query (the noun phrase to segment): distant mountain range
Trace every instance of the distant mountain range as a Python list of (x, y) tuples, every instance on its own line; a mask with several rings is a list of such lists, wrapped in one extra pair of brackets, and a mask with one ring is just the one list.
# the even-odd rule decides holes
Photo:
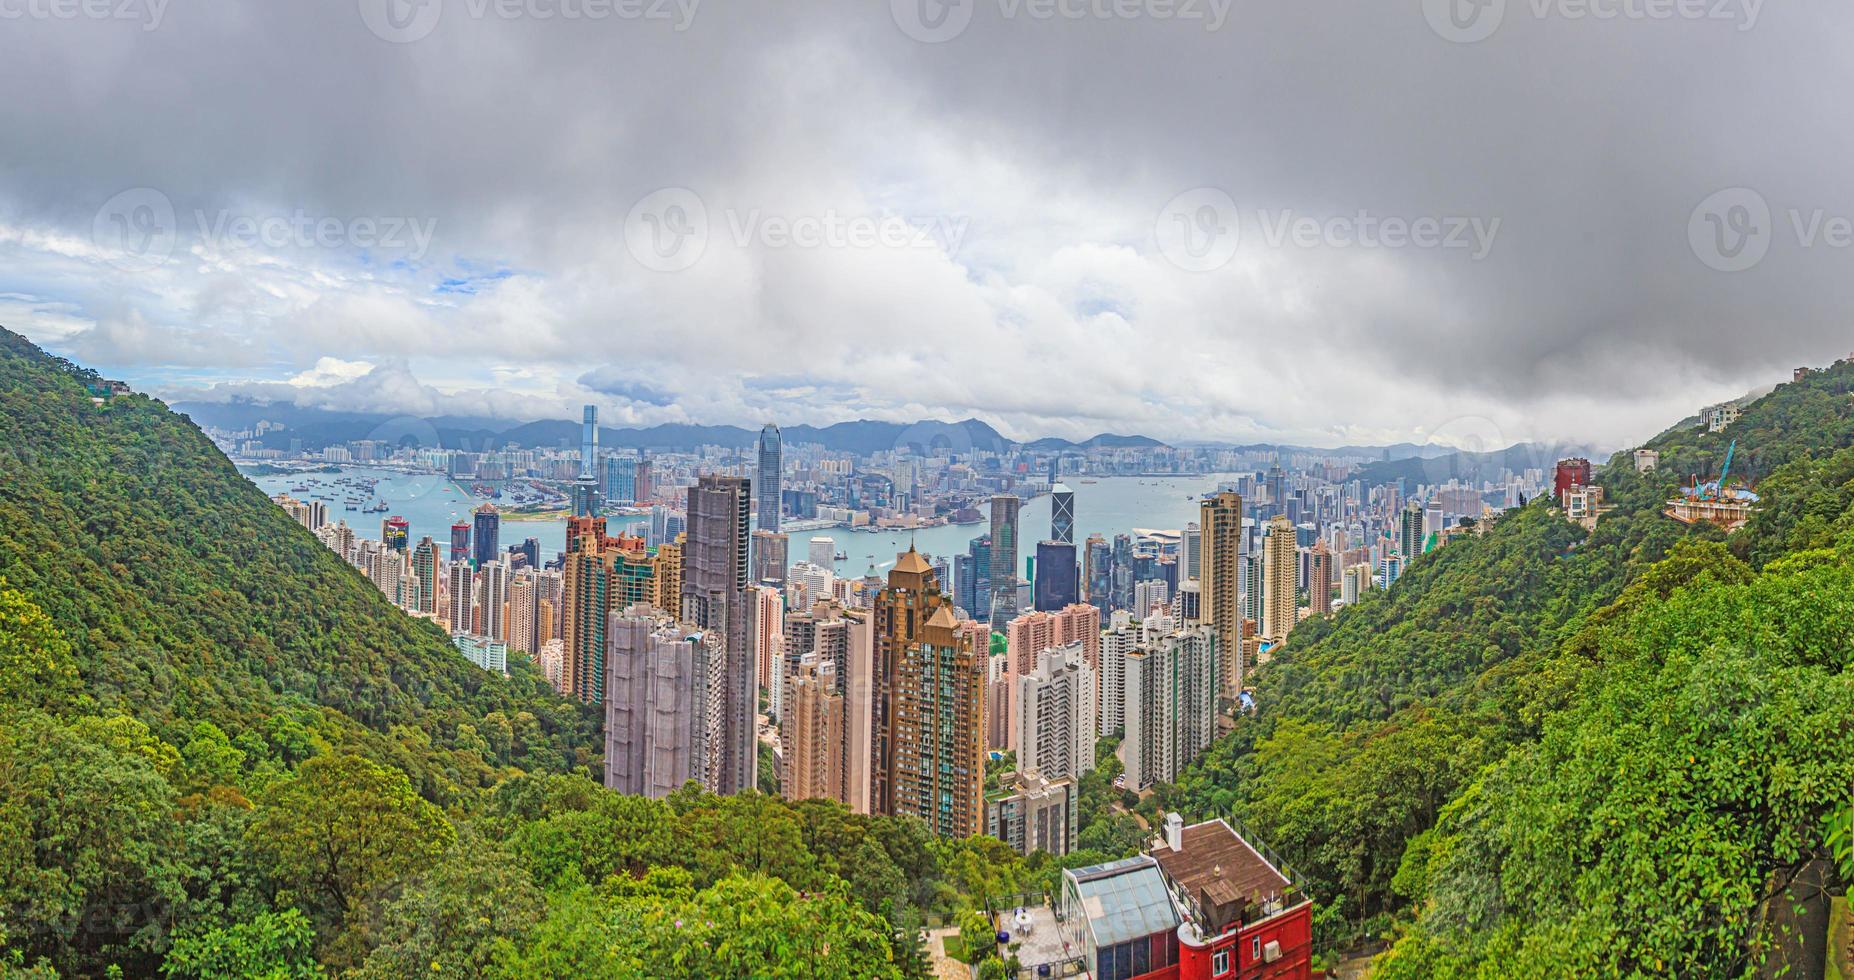
[[(263, 419), (286, 427), (259, 440), (269, 449), (287, 449), (294, 438), (307, 450), (364, 439), (379, 439), (397, 444), (408, 440), (468, 451), (487, 451), (511, 446), (568, 449), (580, 444), (580, 423), (567, 418), (523, 422), (477, 417), (449, 416), (426, 419), (301, 407), (290, 403), (240, 399), (226, 402), (181, 402), (171, 407), (202, 425), (235, 431), (251, 429)], [(799, 425), (781, 426), (787, 444), (819, 444), (830, 450), (865, 455), (908, 445), (918, 452), (934, 449), (1004, 451), (1015, 445), (1042, 452), (1164, 447), (1170, 444), (1145, 435), (1102, 433), (1080, 442), (1048, 436), (1018, 444), (979, 419), (902, 423), (862, 419), (823, 426)], [(1402, 443), (1384, 446), (1315, 447), (1272, 443), (1235, 444), (1207, 441), (1179, 443), (1185, 448), (1226, 449), (1252, 453), (1313, 454), (1367, 460), (1368, 481), (1380, 483), (1435, 470), (1449, 476), (1478, 472), (1487, 465), (1497, 474), (1496, 460), (1472, 460), (1467, 456), (1543, 458), (1553, 451), (1525, 443), (1496, 454), (1465, 454), (1445, 445)], [(638, 428), (600, 426), (600, 440), (603, 447), (658, 451), (690, 451), (706, 444), (747, 451), (755, 445), (759, 430), (732, 425), (705, 425), (677, 423)]]
[(1501, 472), (1521, 473), (1528, 469), (1551, 470), (1558, 460), (1570, 457), (1586, 457), (1600, 463), (1604, 455), (1591, 446), (1563, 443), (1520, 443), (1503, 449), (1485, 453), (1449, 451), (1422, 457), (1395, 458), (1369, 463), (1361, 468), (1358, 476), (1368, 485), (1383, 485), (1401, 481), (1410, 488), (1418, 484), (1440, 484), (1454, 478), (1471, 485), (1499, 479)]
[[(509, 446), (571, 448), (581, 441), (580, 423), (562, 418), (521, 423), (463, 416), (416, 419), (377, 414), (327, 411), (288, 404), (236, 400), (228, 402), (184, 402), (172, 407), (202, 425), (230, 430), (250, 429), (263, 419), (286, 427), (261, 439), (266, 448), (284, 449), (296, 438), (306, 450), (362, 439), (381, 439), (396, 443), (412, 437), (420, 443), (472, 451), (485, 451)], [(1003, 451), (1015, 444), (982, 420), (970, 419), (958, 422), (926, 420), (909, 424), (859, 419), (820, 427), (805, 425), (782, 426), (783, 439), (789, 444), (819, 444), (830, 450), (863, 455), (908, 446), (919, 452), (934, 449)], [(707, 444), (746, 451), (755, 445), (759, 430), (730, 425), (663, 424), (642, 428), (599, 427), (602, 447), (665, 451), (688, 451)], [(1079, 443), (1057, 438), (1042, 438), (1026, 445), (1044, 451), (1160, 447), (1166, 444), (1146, 436), (1101, 434)]]

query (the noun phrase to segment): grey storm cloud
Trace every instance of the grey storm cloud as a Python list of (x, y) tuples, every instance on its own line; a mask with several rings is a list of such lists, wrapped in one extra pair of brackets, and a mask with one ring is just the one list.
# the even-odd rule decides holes
[[(1854, 290), (1854, 187), (1842, 175), (1854, 129), (1835, 122), (1854, 72), (1843, 51), (1854, 11), (1830, 2), (1547, 0), (1322, 4), (1066, 0), (587, 4), (540, 0), (453, 0), (163, 5), (140, 20), (20, 19), (0, 33), (0, 87), (33, 96), (0, 101), (0, 224), (89, 239), (101, 204), (127, 188), (159, 188), (185, 232), (228, 212), (429, 221), (433, 267), (455, 259), (535, 270), (470, 297), (433, 296), (352, 273), (368, 300), (287, 299), (318, 280), (301, 275), (262, 320), (226, 307), (238, 270), (182, 245), (162, 307), (170, 321), (212, 315), (247, 364), (259, 349), (299, 369), (319, 356), (378, 359), (533, 358), (587, 389), (680, 415), (760, 417), (765, 391), (739, 378), (763, 374), (886, 399), (885, 413), (986, 414), (1022, 434), (1088, 435), (1096, 427), (1176, 438), (1277, 433), (1308, 438), (1424, 434), (1471, 415), (1517, 437), (1637, 439), (1708, 401), (1854, 348), (1842, 323)], [(690, 269), (656, 268), (626, 236), (641, 200), (663, 188), (692, 188), (705, 224)], [(161, 314), (123, 315), (120, 295), (88, 293), (87, 306), (114, 304), (101, 338), (129, 337), (153, 364)], [(1168, 233), (1197, 261), (1196, 239), (1233, 226), (1233, 258), (1180, 272)], [(652, 213), (651, 244), (685, 248), (694, 207)], [(585, 366), (631, 357), (668, 365), (662, 378), (633, 378)], [(146, 297), (163, 291), (115, 275), (99, 289)], [(398, 375), (369, 398), (431, 395)], [(872, 255), (855, 236), (893, 234), (897, 247)], [(186, 333), (189, 362), (212, 348)]]
[(634, 367), (607, 366), (590, 371), (578, 378), (579, 384), (593, 391), (617, 397), (627, 401), (656, 406), (665, 406), (675, 403), (675, 394), (640, 379)]

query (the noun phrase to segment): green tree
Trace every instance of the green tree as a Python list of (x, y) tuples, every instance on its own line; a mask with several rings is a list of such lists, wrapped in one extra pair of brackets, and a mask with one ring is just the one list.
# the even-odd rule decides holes
[(482, 975), (496, 957), (522, 944), (545, 912), (544, 897), (510, 854), (478, 835), (464, 832), (436, 866), (413, 882), (401, 897), (388, 905), (375, 935), (379, 943), (354, 976), (361, 978), (393, 978), (424, 975), (472, 977)]
[(314, 959), (315, 934), (312, 925), (299, 910), (292, 908), (275, 913), (265, 912), (230, 927), (176, 937), (162, 965), (162, 973), (171, 980), (311, 980), (325, 975)]
[(335, 925), (411, 873), (429, 866), (454, 842), (455, 832), (438, 809), (415, 794), (405, 774), (356, 755), (332, 755), (307, 760), (296, 775), (270, 788), (246, 837), (252, 848), (266, 859), (287, 900), (314, 904)]
[(43, 957), (62, 973), (89, 975), (115, 962), (131, 972), (150, 974), (159, 963), (170, 918), (185, 899), (180, 827), (174, 822), (175, 794), (146, 759), (91, 743), (42, 713), (0, 710), (0, 926), (6, 942), (30, 962)]
[(55, 712), (76, 703), (81, 689), (78, 672), (71, 646), (51, 619), (23, 593), (7, 587), (5, 576), (0, 576), (0, 704), (36, 707)]

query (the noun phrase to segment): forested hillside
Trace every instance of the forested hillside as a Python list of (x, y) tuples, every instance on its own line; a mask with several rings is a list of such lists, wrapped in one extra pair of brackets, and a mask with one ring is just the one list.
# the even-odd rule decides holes
[[(1656, 437), (1660, 469), (1638, 474), (1627, 452), (1597, 471), (1614, 507), (1588, 535), (1543, 501), (1505, 513), (1491, 528), (1414, 562), (1397, 586), (1331, 618), (1304, 624), (1256, 679), (1260, 715), (1245, 720), (1161, 801), (1194, 812), (1240, 816), (1311, 881), (1325, 945), (1407, 936), (1390, 958), (1392, 976), (1450, 975), (1531, 963), (1531, 972), (1739, 974), (1768, 958), (1784, 926), (1764, 913), (1777, 882), (1821, 853), (1821, 817), (1845, 801), (1854, 778), (1854, 742), (1849, 742), (1846, 613), (1854, 607), (1854, 515), (1854, 365), (1844, 364), (1777, 388), (1721, 434), (1681, 428)], [(1733, 473), (1756, 480), (1764, 506), (1750, 526), (1728, 537), (1710, 524), (1689, 528), (1660, 515), (1677, 482), (1714, 476), (1735, 439)]]
[(0, 577), (46, 612), (72, 645), (85, 701), (98, 713), (131, 715), (163, 739), (180, 742), (200, 723), (215, 725), (250, 755), (287, 764), (312, 736), (406, 768), (422, 791), (442, 801), (494, 783), (506, 769), (564, 771), (585, 763), (600, 750), (593, 713), (557, 697), (533, 669), (519, 668), (506, 680), (477, 669), (457, 655), (440, 628), (403, 616), (379, 591), (264, 497), (194, 427), (144, 395), (118, 395), (96, 407), (85, 386), (94, 376), (45, 356), (16, 334), (0, 330), (0, 565)]
[[(1328, 620), (1308, 620), (1256, 679), (1260, 706), (1177, 784), (1139, 802), (1115, 791), (1111, 741), (1081, 788), (1081, 853), (1023, 858), (991, 838), (943, 842), (909, 819), (855, 817), (836, 804), (682, 793), (660, 802), (610, 795), (589, 777), (599, 749), (593, 712), (555, 697), (525, 663), (503, 679), (469, 666), (435, 629), (406, 617), (248, 484), (191, 424), (141, 395), (91, 399), (92, 376), (0, 331), (0, 976), (255, 976), (925, 976), (921, 925), (936, 920), (988, 932), (964, 914), (986, 898), (1046, 890), (1060, 869), (1131, 853), (1145, 834), (1115, 803), (1239, 817), (1305, 877), (1326, 951), (1369, 938), (1389, 942), (1382, 975), (1746, 974), (1794, 959), (1817, 897), (1799, 893), (1829, 865), (1828, 816), (1846, 810), (1854, 764), (1854, 367), (1843, 365), (1779, 387), (1721, 435), (1679, 428), (1656, 438), (1661, 469), (1641, 475), (1624, 454), (1598, 472), (1614, 507), (1588, 535), (1539, 500), (1413, 564), (1399, 583)], [(1764, 506), (1742, 532), (1684, 527), (1659, 512), (1686, 474), (1713, 476), (1735, 438), (1734, 471), (1755, 479)]]
[[(1082, 840), (1112, 850), (1025, 859), (994, 838), (940, 841), (915, 819), (855, 817), (839, 804), (683, 793), (666, 802), (614, 795), (594, 781), (599, 721), (592, 709), (558, 698), (526, 663), (504, 680), (470, 665), (436, 628), (407, 617), (236, 473), (195, 427), (142, 395), (118, 394), (96, 406), (86, 386), (101, 380), (0, 330), (0, 977), (164, 976), (169, 978), (798, 976), (823, 978), (926, 977), (922, 924), (959, 920), (984, 898), (1046, 890), (1061, 868), (1123, 855), (1139, 841), (1105, 820)], [(1109, 769), (1089, 780), (1091, 798), (1111, 798)]]

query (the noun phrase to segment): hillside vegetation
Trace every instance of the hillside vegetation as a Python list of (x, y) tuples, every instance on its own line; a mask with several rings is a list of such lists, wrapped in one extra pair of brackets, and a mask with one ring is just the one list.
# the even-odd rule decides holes
[[(1625, 452), (1597, 471), (1614, 507), (1588, 535), (1543, 501), (1505, 513), (1491, 528), (1414, 562), (1398, 584), (1325, 621), (1308, 621), (1256, 679), (1260, 707), (1160, 800), (1192, 813), (1239, 816), (1308, 879), (1324, 947), (1404, 937), (1389, 958), (1391, 975), (1500, 974), (1516, 962), (1547, 972), (1736, 975), (1784, 953), (1767, 906), (1793, 873), (1822, 856), (1821, 822), (1854, 785), (1854, 754), (1834, 723), (1847, 727), (1845, 613), (1853, 605), (1854, 365), (1843, 364), (1776, 388), (1721, 434), (1679, 427), (1654, 439), (1661, 468), (1641, 475)], [(1748, 527), (1729, 536), (1709, 524), (1688, 528), (1659, 512), (1688, 474), (1713, 478), (1735, 439), (1733, 474), (1756, 481), (1764, 506)]]
[[(0, 977), (308, 978), (317, 977), (926, 977), (923, 924), (951, 920), (993, 897), (1047, 890), (1062, 867), (1097, 862), (1137, 848), (1118, 822), (1089, 827), (1083, 843), (1111, 849), (1025, 859), (994, 838), (941, 841), (916, 819), (862, 817), (820, 800), (792, 805), (751, 792), (724, 800), (689, 789), (664, 802), (615, 795), (595, 783), (600, 747), (595, 709), (559, 698), (526, 662), (504, 679), (471, 666), (433, 625), (409, 618), (250, 485), (190, 422), (142, 395), (117, 395), (96, 406), (85, 386), (101, 379), (0, 332)], [(1090, 781), (1094, 796), (1110, 796), (1107, 774)]]

